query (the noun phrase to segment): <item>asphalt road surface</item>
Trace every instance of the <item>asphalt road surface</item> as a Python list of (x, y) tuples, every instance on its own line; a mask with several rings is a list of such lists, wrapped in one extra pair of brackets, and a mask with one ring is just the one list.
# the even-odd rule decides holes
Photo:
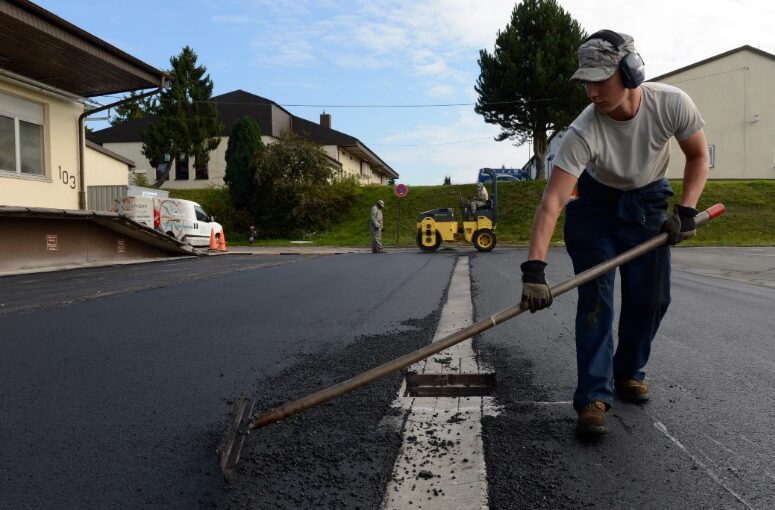
[[(601, 441), (581, 442), (572, 434), (576, 417), (570, 405), (576, 378), (574, 344), (575, 290), (558, 298), (549, 310), (518, 318), (488, 332), (479, 339), (480, 353), (495, 367), (499, 382), (496, 393), (504, 407), (500, 416), (485, 418), (484, 437), (492, 508), (668, 508), (672, 509), (775, 508), (775, 403), (772, 390), (775, 384), (775, 342), (773, 307), (775, 292), (772, 287), (695, 274), (688, 262), (702, 260), (701, 253), (688, 250), (680, 254), (673, 273), (672, 302), (654, 344), (646, 376), (652, 387), (652, 402), (640, 406), (617, 401), (607, 415), (610, 433)], [(518, 286), (518, 274), (514, 269), (524, 253), (503, 251), (474, 258), (472, 275), (478, 315), (484, 317), (499, 309)], [(554, 283), (573, 275), (564, 251), (552, 250), (547, 271)], [(774, 281), (773, 263), (765, 259), (757, 274), (736, 278)], [(733, 250), (725, 253), (732, 267), (740, 253)], [(723, 260), (724, 249), (712, 252)]]
[[(435, 331), (456, 255), (470, 255), (475, 312), (480, 319), (515, 302), (523, 249), (499, 249), (489, 254), (443, 251), (430, 255), (412, 252), (324, 256), (235, 256), (0, 278), (0, 508), (378, 508), (401, 444), (391, 405), (402, 379), (398, 374), (251, 435), (237, 471), (227, 481), (219, 474), (215, 452), (239, 392), (255, 393), (261, 410), (340, 381), (427, 343)], [(775, 508), (775, 422), (772, 269), (765, 266), (753, 277), (736, 278), (725, 271), (724, 252), (714, 251), (712, 262), (700, 272), (674, 271), (673, 302), (655, 344), (647, 375), (652, 387), (652, 402), (641, 406), (617, 403), (608, 415), (611, 432), (599, 442), (579, 442), (573, 435), (575, 416), (569, 403), (576, 379), (573, 334), (575, 291), (560, 297), (548, 311), (518, 317), (476, 338), (479, 353), (496, 369), (499, 415), (484, 417), (483, 429), (491, 508)], [(561, 249), (550, 253), (549, 277), (554, 283), (571, 275), (570, 263)], [(726, 260), (740, 260), (733, 251)]]

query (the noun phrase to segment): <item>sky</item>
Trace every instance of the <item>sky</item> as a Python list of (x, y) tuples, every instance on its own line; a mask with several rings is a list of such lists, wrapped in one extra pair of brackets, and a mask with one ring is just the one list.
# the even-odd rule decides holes
[[(189, 0), (135, 1), (37, 0), (37, 4), (158, 69), (169, 69), (169, 58), (191, 45), (214, 82), (214, 96), (239, 89), (269, 98), (296, 115), (317, 122), (324, 111), (332, 115), (332, 127), (358, 139), (401, 175), (397, 182), (413, 185), (441, 184), (448, 175), (454, 184), (475, 182), (480, 167), (522, 167), (532, 155), (530, 144), (515, 147), (511, 141), (495, 142), (499, 128), (485, 123), (472, 109), (477, 97), (474, 86), (479, 75), (478, 59), (481, 48), (492, 52), (497, 32), (507, 25), (516, 2), (497, 0)], [(589, 33), (606, 28), (630, 34), (646, 64), (646, 80), (747, 44), (775, 55), (775, 2), (764, 0), (559, 0), (559, 4)], [(89, 124), (96, 130), (106, 126), (103, 120)], [(103, 104), (116, 100), (105, 97)]]

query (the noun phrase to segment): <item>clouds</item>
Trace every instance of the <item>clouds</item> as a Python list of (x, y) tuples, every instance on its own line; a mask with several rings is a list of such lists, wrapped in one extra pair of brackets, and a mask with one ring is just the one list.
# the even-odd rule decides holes
[(384, 138), (384, 143), (375, 144), (373, 148), (395, 168), (401, 172), (401, 181), (417, 184), (441, 184), (445, 176), (450, 176), (454, 184), (474, 182), (478, 175), (478, 169), (484, 167), (522, 167), (530, 157), (528, 146), (516, 147), (508, 142), (495, 142), (494, 138), (499, 132), (499, 128), (484, 123), (480, 117), (468, 108), (458, 108), (448, 121), (442, 123), (428, 122), (406, 130), (396, 130)]
[[(376, 2), (364, 0), (324, 3), (308, 0), (301, 0), (283, 12), (260, 1), (260, 8), (268, 8), (273, 15), (257, 20), (260, 36), (254, 39), (253, 45), (257, 48), (271, 49), (258, 57), (263, 61), (277, 65), (297, 66), (304, 62), (317, 61), (345, 68), (387, 68), (421, 77), (432, 77), (436, 80), (462, 83), (470, 78), (462, 69), (468, 68), (480, 48), (491, 46), (496, 30), (503, 27), (513, 4), (502, 0), (483, 2), (463, 0), (430, 0), (422, 2), (399, 0)], [(218, 17), (221, 22), (237, 22), (245, 17), (223, 15)]]
[[(212, 17), (212, 22), (243, 34), (254, 54), (257, 93), (282, 102), (316, 104), (388, 104), (475, 103), (474, 85), (479, 73), (477, 61), (481, 49), (492, 50), (497, 32), (507, 27), (515, 0), (297, 0), (291, 3), (268, 0), (233, 0)], [(773, 53), (775, 48), (770, 25), (775, 16), (775, 3), (752, 0), (718, 0), (711, 2), (696, 0), (557, 0), (589, 33), (606, 27), (632, 34), (646, 63), (647, 78), (654, 77), (746, 44)], [(454, 182), (472, 182), (478, 168), (485, 166), (522, 166), (530, 156), (530, 148), (492, 141), (499, 129), (486, 123), (469, 108), (453, 109), (408, 109), (397, 111), (358, 109), (335, 112), (338, 129), (360, 138), (401, 174), (403, 183), (434, 184), (442, 182), (444, 175), (451, 175)], [(307, 116), (309, 111), (293, 112)]]
[(211, 18), (214, 23), (225, 24), (237, 24), (237, 25), (249, 23), (251, 19), (246, 16), (242, 15), (216, 15)]

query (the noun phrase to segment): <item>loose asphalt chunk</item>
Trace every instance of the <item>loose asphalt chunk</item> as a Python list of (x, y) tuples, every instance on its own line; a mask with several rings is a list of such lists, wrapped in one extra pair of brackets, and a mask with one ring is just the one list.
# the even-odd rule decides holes
[[(253, 432), (248, 439), (239, 465), (224, 483), (223, 491), (202, 500), (202, 506), (208, 508), (261, 508), (284, 509), (317, 508), (374, 508), (379, 506), (401, 445), (401, 432), (384, 417), (403, 412), (391, 406), (404, 375), (396, 373), (339, 398), (313, 408), (288, 419)], [(438, 312), (424, 318), (403, 323), (413, 329), (360, 338), (347, 345), (335, 347), (322, 354), (304, 356), (279, 374), (257, 381), (256, 412), (261, 412), (334, 384), (426, 345), (432, 337), (438, 321)], [(401, 423), (401, 416), (396, 416), (394, 422)], [(231, 404), (227, 402), (223, 409), (231, 409)]]

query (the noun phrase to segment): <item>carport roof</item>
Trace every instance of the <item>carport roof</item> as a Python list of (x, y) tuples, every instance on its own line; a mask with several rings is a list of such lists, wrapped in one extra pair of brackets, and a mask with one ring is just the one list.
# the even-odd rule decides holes
[(158, 87), (167, 74), (143, 62), (27, 0), (0, 0), (0, 68), (16, 74), (83, 97), (91, 97), (120, 92)]

